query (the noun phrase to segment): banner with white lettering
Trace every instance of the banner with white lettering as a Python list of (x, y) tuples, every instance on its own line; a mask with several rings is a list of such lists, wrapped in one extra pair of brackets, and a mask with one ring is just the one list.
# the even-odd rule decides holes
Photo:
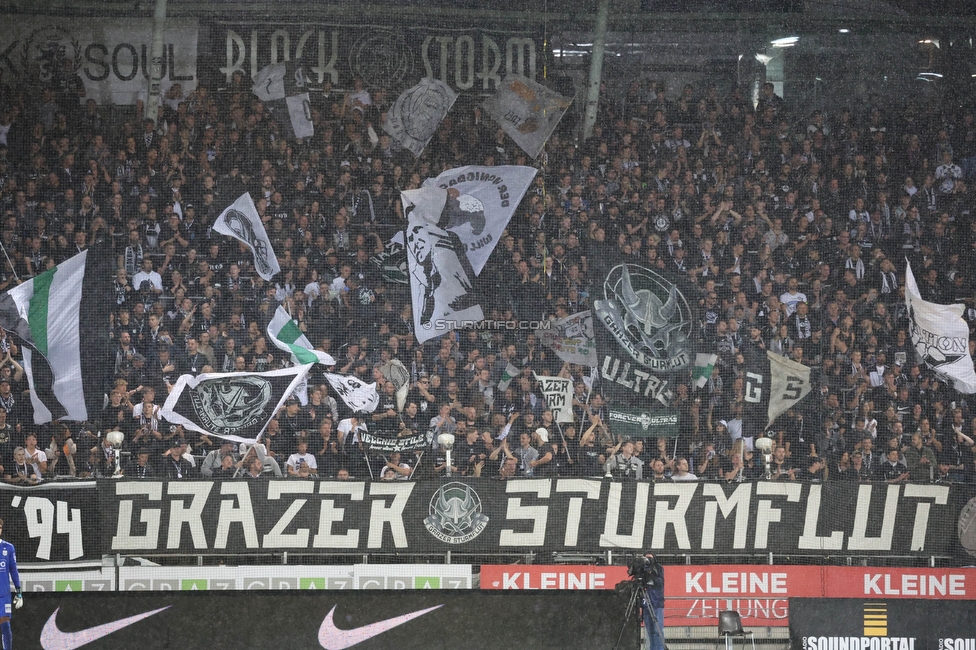
[(652, 551), (664, 554), (806, 555), (839, 557), (846, 555), (942, 557), (957, 562), (972, 561), (958, 539), (960, 513), (969, 497), (967, 486), (862, 484), (780, 482), (710, 483), (657, 483), (592, 479), (517, 479), (504, 482), (459, 478), (448, 481), (316, 481), (313, 490), (296, 490), (294, 481), (99, 481), (104, 552), (266, 553), (270, 551), (320, 552), (496, 552), (621, 552)]
[(537, 158), (561, 119), (573, 101), (530, 79), (511, 74), (506, 76), (504, 81), (496, 93), (487, 99), (483, 106), (485, 110), (517, 145), (533, 158)]
[(559, 358), (565, 361), (590, 367), (597, 366), (597, 358), (591, 310), (586, 310), (554, 321), (550, 329), (539, 330), (537, 334), (541, 343), (555, 352)]
[(746, 368), (743, 413), (743, 437), (750, 438), (758, 435), (780, 415), (801, 401), (811, 390), (811, 368), (769, 351), (765, 355), (758, 358), (753, 366)]
[(447, 204), (436, 225), (456, 234), (464, 246), (464, 252), (475, 274), (479, 275), (537, 173), (535, 168), (523, 166), (504, 165), (500, 166), (467, 166), (448, 170), (424, 182), (424, 187), (437, 187), (448, 190)]
[[(302, 58), (308, 63), (307, 73), (312, 89), (319, 88), (327, 79), (336, 88), (349, 88), (354, 77), (361, 77), (366, 88), (406, 88), (426, 77), (445, 83), (455, 91), (488, 92), (495, 90), (507, 74), (516, 74), (535, 80), (541, 76), (543, 60), (543, 35), (540, 30), (503, 27), (438, 29), (434, 27), (399, 24), (389, 28), (359, 23), (335, 24), (301, 22), (284, 24), (241, 24), (230, 21), (216, 21), (211, 28), (210, 39), (214, 53), (220, 53), (219, 68), (222, 81), (229, 84), (236, 71), (250, 78), (268, 64)], [(313, 89), (312, 104), (318, 100)]]
[(355, 412), (373, 413), (380, 404), (375, 382), (367, 384), (356, 377), (351, 375), (347, 376), (333, 373), (325, 373), (325, 376), (332, 388), (348, 407)]
[(24, 487), (0, 484), (0, 519), (4, 521), (3, 538), (15, 546), (19, 563), (42, 562), (60, 562), (101, 559), (103, 540), (99, 537), (98, 494), (94, 480), (66, 483), (46, 482), (36, 486)]
[[(82, 104), (92, 98), (99, 104), (132, 105), (139, 99), (146, 100), (151, 70), (152, 18), (135, 18), (120, 20), (91, 17), (62, 18), (8, 15), (0, 27), (0, 76), (9, 86), (55, 86)], [(174, 101), (187, 98), (196, 87), (198, 22), (192, 19), (170, 18), (166, 22), (163, 40), (162, 89), (164, 97), (174, 84), (181, 85), (182, 95), (174, 95)]]
[(556, 422), (561, 423), (570, 423), (574, 421), (572, 406), (573, 390), (572, 380), (565, 378), (539, 375), (535, 373), (535, 378), (539, 383), (540, 389), (543, 393), (547, 408), (551, 411)]

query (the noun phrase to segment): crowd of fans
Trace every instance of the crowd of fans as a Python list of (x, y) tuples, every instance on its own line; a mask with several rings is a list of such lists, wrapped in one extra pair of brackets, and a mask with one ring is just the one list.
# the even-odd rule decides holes
[[(884, 102), (874, 95), (830, 114), (790, 106), (766, 84), (756, 106), (739, 91), (686, 86), (673, 98), (663, 84), (631, 83), (624, 93), (604, 92), (593, 137), (578, 145), (570, 114), (536, 161), (529, 158), (471, 100), (457, 103), (418, 160), (379, 128), (400, 88), (323, 88), (312, 95), (315, 136), (301, 142), (283, 139), (280, 124), (237, 73), (228, 88), (168, 89), (158, 121), (143, 119), (141, 105), (120, 121), (66, 78), (50, 86), (4, 88), (0, 119), (0, 203), (4, 252), (1, 291), (83, 250), (97, 237), (110, 239), (119, 263), (109, 323), (116, 352), (106, 360), (105, 406), (90, 422), (34, 426), (18, 345), (11, 335), (0, 340), (0, 457), (7, 482), (32, 483), (55, 476), (109, 475), (115, 471), (116, 455), (103, 433), (116, 428), (126, 434), (122, 470), (133, 477), (325, 476), (401, 480), (446, 473), (469, 476), (611, 476), (663, 480), (748, 480), (765, 472), (753, 440), (764, 434), (775, 439), (772, 480), (975, 481), (976, 401), (954, 391), (915, 361), (904, 303), (904, 260), (910, 259), (926, 300), (965, 303), (967, 321), (976, 326), (972, 266), (976, 237), (967, 172), (976, 168), (974, 111), (947, 106)], [(606, 426), (608, 402), (586, 368), (562, 362), (529, 328), (456, 332), (416, 345), (408, 286), (375, 261), (405, 222), (398, 194), (453, 166), (531, 164), (540, 171), (478, 281), (487, 317), (501, 322), (559, 318), (588, 308), (610, 267), (625, 261), (683, 274), (702, 289), (697, 351), (718, 353), (714, 372), (703, 390), (692, 389), (686, 377), (673, 378), (680, 436), (631, 440)], [(310, 379), (307, 406), (291, 399), (272, 422), (261, 444), (243, 448), (160, 420), (159, 407), (181, 373), (271, 370), (291, 363), (267, 340), (266, 325), (279, 305), (285, 306), (314, 345), (338, 359), (333, 371), (377, 382), (381, 405), (373, 414), (352, 413), (330, 389), (317, 365)], [(743, 376), (751, 360), (768, 349), (814, 368), (815, 391), (764, 431), (742, 429)], [(269, 283), (258, 277), (249, 250), (209, 229), (220, 212), (244, 192), (251, 192), (283, 270)], [(427, 431), (456, 435), (451, 469), (441, 449), (382, 455), (361, 447), (362, 428), (392, 436)], [(532, 373), (573, 378), (575, 423), (556, 426)], [(387, 369), (398, 358), (411, 374), (406, 407), (399, 412)], [(498, 384), (510, 363), (522, 372), (503, 391)]]

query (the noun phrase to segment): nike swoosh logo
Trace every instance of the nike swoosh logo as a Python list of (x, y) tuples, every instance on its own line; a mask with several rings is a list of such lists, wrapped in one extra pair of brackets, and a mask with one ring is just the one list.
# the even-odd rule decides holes
[(409, 621), (439, 608), (443, 605), (433, 607), (348, 630), (339, 630), (332, 621), (336, 606), (332, 608), (323, 621), (320, 627), (318, 639), (322, 647), (326, 650), (344, 650), (385, 632)]
[(57, 628), (56, 618), (60, 608), (56, 609), (48, 619), (42, 631), (40, 640), (43, 650), (74, 650), (165, 610), (169, 606), (75, 632), (63, 632)]

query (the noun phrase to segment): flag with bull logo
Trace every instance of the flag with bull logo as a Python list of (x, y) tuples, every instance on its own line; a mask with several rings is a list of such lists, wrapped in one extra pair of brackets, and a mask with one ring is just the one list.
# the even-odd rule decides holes
[(517, 144), (532, 158), (537, 158), (542, 149), (570, 105), (572, 101), (538, 83), (520, 75), (508, 74), (494, 95), (488, 98), (483, 106), (486, 111)]
[(654, 406), (660, 408), (670, 405), (675, 381), (686, 379), (694, 360), (693, 337), (697, 329), (697, 288), (685, 279), (662, 270), (625, 262), (611, 268), (594, 291), (594, 325), (601, 390), (619, 407), (628, 406), (644, 410)]
[(275, 118), (281, 129), (281, 134), (285, 139), (292, 140), (312, 137), (314, 133), (308, 90), (308, 82), (302, 60), (295, 60), (270, 64), (259, 71), (253, 79), (252, 92), (263, 101)]
[(415, 156), (419, 157), (456, 100), (458, 95), (444, 82), (427, 76), (414, 86), (404, 91), (397, 99), (387, 113), (387, 119), (382, 123), (382, 128), (405, 149), (411, 151)]
[(261, 437), (269, 422), (285, 402), (305, 379), (313, 364), (304, 365), (261, 373), (204, 373), (197, 376), (183, 375), (177, 380), (159, 414), (168, 421), (198, 432), (237, 442), (253, 443)]

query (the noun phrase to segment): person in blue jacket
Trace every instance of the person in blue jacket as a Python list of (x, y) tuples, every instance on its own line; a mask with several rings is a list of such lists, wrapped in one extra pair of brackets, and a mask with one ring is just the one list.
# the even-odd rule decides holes
[[(11, 621), (12, 609), (20, 609), (23, 604), (23, 599), (14, 546), (9, 542), (0, 540), (0, 589), (0, 635), (3, 650), (12, 650), (12, 636)], [(10, 586), (11, 580), (16, 591), (12, 600)], [(0, 535), (3, 531), (3, 520), (0, 518)]]

